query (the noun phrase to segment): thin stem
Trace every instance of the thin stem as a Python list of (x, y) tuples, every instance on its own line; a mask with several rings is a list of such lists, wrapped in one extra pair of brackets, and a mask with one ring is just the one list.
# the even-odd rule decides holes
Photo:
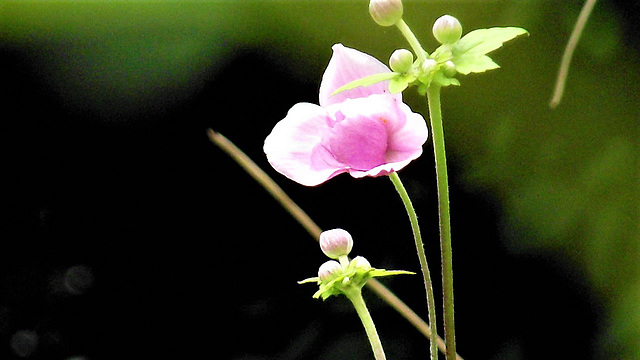
[[(431, 334), (437, 334), (436, 321), (436, 314), (433, 289), (430, 273), (427, 263), (424, 247), (418, 222), (417, 216), (409, 196), (400, 179), (397, 173), (393, 172), (389, 176), (397, 191), (405, 207), (410, 220), (420, 264), (422, 271), (427, 296), (427, 300), (430, 328)], [(430, 340), (430, 350), (431, 360), (438, 360), (438, 349), (436, 341)]]
[(456, 352), (454, 314), (453, 281), (452, 255), (449, 198), (447, 166), (446, 161), (444, 133), (441, 110), (440, 95), (440, 85), (432, 85), (427, 88), (427, 95), (431, 125), (435, 161), (437, 184), (441, 251), (443, 294), (444, 320), (445, 341), (447, 350), (446, 355), (447, 360), (454, 359)]
[(596, 0), (586, 0), (581, 11), (565, 48), (558, 73), (553, 95), (549, 105), (552, 109), (558, 106), (562, 98), (571, 61), (574, 52), (584, 28), (596, 2)]
[(353, 289), (353, 291), (344, 292), (352, 303), (357, 313), (361, 320), (364, 327), (373, 351), (376, 360), (387, 360), (378, 334), (373, 321), (362, 296), (360, 289)]
[(318, 240), (322, 230), (284, 191), (279, 185), (278, 185), (259, 167), (243, 152), (238, 148), (234, 144), (221, 134), (209, 129), (208, 134), (210, 140), (224, 151), (231, 157), (278, 201), (307, 231), (314, 239)]
[[(322, 230), (281, 188), (277, 183), (256, 164), (240, 149), (231, 141), (221, 134), (209, 129), (208, 134), (209, 140), (217, 146), (233, 159), (255, 180), (290, 214), (296, 219), (311, 236), (314, 240), (318, 241)], [(432, 336), (429, 325), (399, 298), (386, 287), (376, 279), (370, 279), (366, 285), (384, 301), (396, 310), (401, 315), (411, 323), (415, 328), (427, 338), (431, 340)], [(442, 353), (446, 352), (445, 344), (441, 337), (435, 334), (435, 338), (439, 348)], [(457, 360), (464, 360), (457, 354)]]
[(425, 61), (428, 55), (426, 51), (423, 48), (414, 34), (403, 19), (400, 19), (396, 24), (396, 26), (409, 43), (421, 63)]

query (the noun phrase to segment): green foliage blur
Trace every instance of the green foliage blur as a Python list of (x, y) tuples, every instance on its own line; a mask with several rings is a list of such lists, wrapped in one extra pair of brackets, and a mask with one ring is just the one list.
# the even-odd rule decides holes
[[(577, 1), (406, 1), (404, 18), (429, 52), (438, 46), (430, 31), (434, 20), (445, 13), (458, 17), (466, 31), (497, 26), (520, 26), (530, 31), (530, 37), (513, 40), (491, 56), (503, 68), (483, 74), (458, 76), (462, 86), (443, 89), (443, 111), (448, 154), (463, 174), (463, 186), (473, 191), (488, 191), (499, 199), (502, 212), (500, 230), (507, 248), (514, 253), (550, 254), (563, 259), (585, 277), (606, 309), (601, 338), (592, 340), (627, 359), (640, 359), (640, 90), (640, 53), (624, 38), (624, 28), (612, 4), (601, 0), (589, 21), (573, 59), (563, 100), (553, 111), (548, 105), (563, 50), (582, 3)], [(255, 48), (279, 60), (281, 67), (304, 82), (318, 84), (330, 55), (331, 45), (339, 42), (368, 53), (385, 62), (395, 49), (409, 47), (396, 29), (377, 26), (368, 16), (366, 1), (135, 1), (4, 1), (0, 3), (0, 47), (18, 49), (42, 64), (41, 75), (70, 108), (105, 116), (105, 121), (119, 122), (127, 114), (145, 111), (162, 111), (189, 99), (243, 49)], [(255, 72), (242, 97), (259, 96), (259, 91), (269, 91), (270, 84), (261, 83), (261, 74)], [(425, 114), (425, 101), (411, 88), (404, 96), (409, 106)], [(275, 123), (278, 119), (255, 119)]]

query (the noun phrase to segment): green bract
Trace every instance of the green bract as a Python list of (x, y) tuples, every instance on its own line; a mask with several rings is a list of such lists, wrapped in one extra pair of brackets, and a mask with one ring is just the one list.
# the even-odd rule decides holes
[(333, 295), (352, 293), (355, 290), (359, 291), (366, 283), (370, 279), (376, 277), (389, 276), (403, 274), (416, 274), (408, 271), (378, 269), (367, 266), (359, 266), (361, 262), (357, 261), (355, 258), (347, 266), (343, 266), (341, 271), (334, 272), (332, 276), (323, 281), (318, 277), (309, 278), (298, 282), (299, 284), (315, 282), (319, 285), (319, 290), (313, 296), (315, 299), (320, 297), (324, 300)]

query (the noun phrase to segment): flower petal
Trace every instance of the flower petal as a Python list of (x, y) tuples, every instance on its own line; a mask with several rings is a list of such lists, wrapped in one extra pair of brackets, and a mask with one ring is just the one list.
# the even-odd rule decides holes
[(421, 152), (414, 158), (410, 158), (403, 161), (388, 163), (379, 166), (367, 171), (353, 170), (349, 170), (349, 174), (355, 178), (362, 178), (366, 176), (375, 177), (389, 175), (390, 173), (398, 171), (403, 168), (416, 158), (420, 156)]
[[(408, 105), (399, 102), (396, 109), (404, 114), (405, 120), (402, 125), (394, 129), (390, 133), (386, 155), (386, 162), (391, 163), (398, 162), (402, 162), (406, 159), (414, 160), (422, 154), (422, 148), (428, 137), (429, 131), (427, 127), (425, 119), (420, 114), (412, 112)], [(407, 165), (406, 164), (401, 167), (394, 169), (397, 170)]]
[[(360, 87), (344, 91), (333, 96), (330, 96), (335, 90), (352, 81), (374, 74), (392, 72), (389, 68), (381, 62), (372, 56), (354, 49), (346, 47), (341, 44), (336, 44), (332, 46), (333, 51), (333, 55), (323, 75), (319, 93), (319, 104), (323, 107), (342, 102), (348, 99), (367, 97), (373, 94), (389, 94), (388, 87), (388, 81), (381, 82), (365, 87)], [(401, 94), (395, 94), (394, 96), (401, 100)]]
[(385, 156), (388, 136), (384, 125), (375, 118), (363, 115), (353, 116), (335, 124), (331, 131), (331, 135), (324, 139), (323, 144), (326, 144), (335, 159), (353, 169), (362, 169), (366, 170), (385, 163)]
[(342, 172), (347, 171), (342, 164), (335, 161), (330, 154), (321, 144), (321, 137), (328, 127), (327, 124), (329, 120), (326, 110), (317, 105), (308, 103), (298, 103), (291, 108), (285, 118), (276, 124), (270, 135), (265, 140), (264, 151), (270, 164), (279, 172), (292, 180), (307, 186), (315, 186)]
[[(367, 98), (351, 99), (339, 104), (327, 108), (329, 115), (333, 117), (333, 112), (339, 109), (339, 114), (344, 114), (346, 119), (352, 118), (357, 119), (354, 123), (370, 134), (370, 141), (358, 144), (357, 138), (349, 141), (353, 148), (363, 154), (371, 157), (368, 168), (364, 166), (358, 166), (350, 161), (341, 160), (349, 166), (349, 173), (356, 178), (367, 176), (378, 176), (387, 175), (392, 172), (400, 170), (422, 154), (424, 144), (428, 137), (428, 130), (425, 120), (420, 114), (412, 112), (407, 105), (387, 95), (373, 95)], [(370, 145), (377, 151), (379, 140), (379, 128), (359, 119), (365, 118), (375, 122), (385, 129), (386, 142), (383, 157), (371, 156), (371, 150), (358, 150), (360, 145)], [(334, 157), (341, 159), (337, 151), (333, 151)], [(360, 161), (357, 157), (353, 159)]]

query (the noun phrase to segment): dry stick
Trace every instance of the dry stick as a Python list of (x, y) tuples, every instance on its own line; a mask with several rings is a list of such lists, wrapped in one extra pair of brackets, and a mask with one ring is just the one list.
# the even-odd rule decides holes
[(571, 60), (580, 37), (596, 2), (596, 0), (586, 0), (580, 13), (569, 39), (562, 57), (561, 64), (558, 73), (553, 95), (549, 105), (552, 109), (558, 106), (562, 98)]
[[(209, 129), (208, 132), (209, 139), (231, 157), (248, 173), (259, 183), (302, 225), (317, 242), (322, 231), (320, 228), (271, 178), (244, 153), (229, 140), (221, 134)], [(431, 338), (431, 332), (428, 324), (401, 300), (386, 287), (374, 278), (367, 282), (367, 286), (389, 305), (397, 311), (417, 329), (421, 333), (430, 340)], [(446, 353), (446, 347), (442, 338), (436, 335), (436, 340), (438, 347), (442, 353)], [(456, 354), (456, 360), (463, 360), (463, 358)]]

